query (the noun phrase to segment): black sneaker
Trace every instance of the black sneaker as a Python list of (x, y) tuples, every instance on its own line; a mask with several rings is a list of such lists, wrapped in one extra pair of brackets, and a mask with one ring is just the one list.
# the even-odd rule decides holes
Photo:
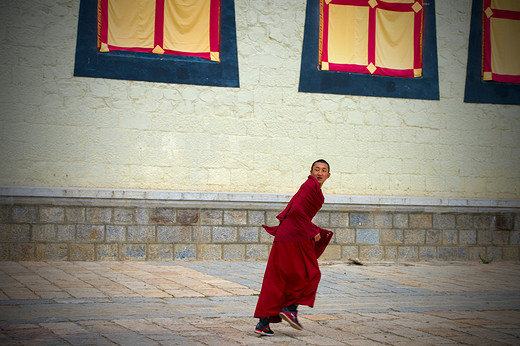
[(258, 325), (257, 326), (255, 330), (255, 333), (261, 335), (271, 336), (275, 334), (274, 333), (270, 328), (269, 326), (268, 326), (264, 328), (260, 329)]
[(256, 326), (255, 330), (255, 334), (256, 333), (260, 335), (265, 335), (270, 336), (274, 335), (274, 332), (270, 329), (269, 324), (269, 317), (265, 317), (267, 318), (261, 318)]
[(302, 330), (303, 329), (302, 325), (298, 322), (297, 316), (297, 312), (293, 312), (291, 311), (287, 308), (283, 308), (279, 315), (282, 319), (288, 322), (291, 326), (292, 327), (298, 330)]

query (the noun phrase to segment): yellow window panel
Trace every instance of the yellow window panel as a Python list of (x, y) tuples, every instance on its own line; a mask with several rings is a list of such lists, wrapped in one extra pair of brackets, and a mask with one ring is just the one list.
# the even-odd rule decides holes
[(210, 52), (210, 14), (211, 4), (210, 0), (165, 0), (164, 28), (164, 49), (187, 52)]
[(155, 14), (155, 1), (145, 0), (108, 0), (108, 27), (107, 44), (112, 46), (127, 47), (154, 48)]
[(518, 37), (520, 37), (520, 21), (501, 18), (490, 18), (491, 50), (491, 64), (492, 72), (495, 73), (505, 75), (520, 75), (520, 46), (518, 43)]
[(496, 9), (514, 11), (520, 11), (520, 1), (518, 0), (492, 0), (491, 2), (491, 6), (489, 7)]
[(376, 66), (393, 69), (414, 69), (414, 14), (411, 12), (397, 12), (377, 9), (376, 12)]
[(368, 21), (369, 11), (367, 7), (335, 5), (330, 5), (329, 10), (329, 24), (328, 53), (329, 63), (368, 65)]

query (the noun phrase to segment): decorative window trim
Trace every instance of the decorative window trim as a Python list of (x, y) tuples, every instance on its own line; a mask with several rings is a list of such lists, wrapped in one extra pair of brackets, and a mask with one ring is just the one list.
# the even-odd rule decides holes
[[(493, 31), (493, 20), (504, 21), (516, 21), (516, 23), (520, 23), (520, 11), (507, 10), (492, 8), (492, 0), (484, 0), (483, 27), (484, 27), (483, 54), (484, 61), (483, 66), (483, 80), (491, 80), (506, 83), (513, 83), (520, 84), (520, 74), (505, 74), (494, 71), (493, 62), (493, 49), (494, 44), (492, 43)], [(514, 46), (515, 42), (508, 42), (502, 41), (501, 44), (505, 49), (505, 46)], [(499, 65), (494, 67), (499, 69), (500, 69)]]
[[(196, 22), (199, 16), (208, 15), (208, 32), (206, 37), (207, 41), (200, 38), (198, 49), (194, 51), (192, 46), (190, 49), (181, 49), (188, 47), (180, 45), (175, 49), (168, 47), (168, 43), (172, 43), (172, 38), (167, 36), (168, 30), (165, 30), (165, 26), (169, 23), (167, 19), (172, 20), (170, 11), (174, 12), (176, 8), (173, 1), (158, 0), (148, 1), (148, 9), (155, 9), (155, 13), (152, 21), (150, 16), (143, 16), (144, 23), (140, 23), (150, 31), (141, 28), (140, 35), (145, 36), (148, 40), (141, 39), (137, 40), (127, 41), (128, 38), (123, 38), (123, 45), (113, 45), (109, 43), (110, 31), (111, 25), (129, 24), (127, 21), (121, 20), (121, 23), (114, 23), (110, 24), (109, 16), (112, 0), (98, 0), (98, 49), (102, 52), (106, 52), (118, 50), (177, 55), (200, 57), (207, 60), (216, 61), (220, 61), (219, 57), (220, 0), (207, 0), (198, 2), (199, 7), (194, 10), (195, 15), (189, 18)], [(125, 30), (116, 30), (116, 40), (121, 39), (120, 35)], [(137, 5), (133, 14), (142, 15), (139, 11), (139, 7)], [(125, 0), (124, 4), (127, 6), (130, 0)], [(122, 5), (120, 3), (115, 2), (114, 6)], [(207, 43), (207, 46), (201, 44), (200, 42)], [(139, 28), (139, 25), (133, 25), (133, 27)], [(201, 34), (206, 34), (204, 31), (200, 31)], [(170, 16), (166, 15), (170, 12)], [(147, 23), (146, 19), (150, 19)]]
[(482, 49), (482, 16), (483, 0), (473, 0), (470, 29), (466, 78), (464, 102), (469, 103), (488, 103), (497, 104), (520, 105), (520, 84), (496, 82), (492, 81), (483, 81), (482, 76), (482, 66), (483, 62)]
[(382, 76), (333, 71), (323, 71), (319, 69), (319, 18), (320, 14), (319, 7), (319, 0), (308, 0), (307, 4), (302, 56), (300, 74), (299, 91), (317, 93), (366, 96), (389, 97), (415, 99), (439, 100), (438, 69), (435, 18), (435, 4), (434, 0), (424, 4), (423, 69), (423, 76), (419, 78), (409, 78)]
[(106, 78), (112, 79), (202, 85), (225, 87), (239, 87), (238, 61), (237, 52), (234, 0), (221, 0), (220, 41), (220, 63), (196, 57), (157, 54), (149, 53), (122, 51), (105, 52), (100, 53), (97, 48), (97, 0), (81, 0), (79, 13), (77, 42), (76, 47), (74, 76), (81, 77)]
[[(356, 0), (320, 0), (320, 7), (321, 13), (320, 36), (320, 50), (321, 54), (320, 63), (322, 70), (362, 73), (388, 76), (413, 78), (422, 76), (422, 47), (423, 21), (424, 13), (422, 0), (413, 0), (413, 3), (400, 3), (378, 2), (374, 0), (366, 2), (360, 2)], [(343, 63), (341, 62), (333, 62), (330, 58), (329, 50), (334, 47), (329, 46), (331, 34), (329, 35), (331, 6), (335, 6), (352, 7), (361, 10), (365, 10), (367, 22), (366, 40), (367, 42), (366, 51), (363, 55), (367, 59), (364, 63), (356, 62)], [(381, 45), (377, 43), (378, 32), (384, 32), (384, 23), (378, 23), (379, 16), (384, 17), (384, 13), (390, 13), (394, 16), (397, 14), (404, 14), (408, 16), (412, 15), (413, 30), (411, 35), (412, 39), (412, 51), (411, 66), (398, 68), (381, 66), (377, 63), (378, 47)], [(382, 24), (382, 28), (378, 25)]]

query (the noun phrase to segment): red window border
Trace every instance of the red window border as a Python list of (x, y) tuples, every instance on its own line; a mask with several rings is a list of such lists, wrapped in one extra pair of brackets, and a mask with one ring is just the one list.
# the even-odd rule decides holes
[(483, 39), (482, 46), (483, 44), (483, 73), (490, 73), (492, 81), (507, 83), (520, 83), (520, 75), (508, 75), (493, 73), (491, 65), (491, 39), (490, 26), (491, 18), (499, 18), (515, 20), (520, 20), (520, 12), (514, 11), (496, 9), (492, 9), (492, 14), (488, 17), (486, 13), (486, 9), (491, 8), (491, 0), (484, 0), (482, 9), (483, 33), (482, 35)]
[[(153, 53), (155, 47), (160, 46), (164, 54), (197, 57), (212, 61), (211, 52), (219, 52), (220, 48), (220, 0), (210, 0), (210, 52), (188, 52), (172, 50), (163, 50), (164, 35), (164, 14), (165, 0), (156, 0), (155, 22), (154, 41), (154, 48), (130, 47), (123, 47), (110, 45), (106, 45), (110, 51), (122, 50), (125, 51), (132, 51), (149, 53)], [(106, 44), (108, 40), (108, 0), (98, 0), (98, 50), (102, 42)]]
[(328, 63), (330, 71), (350, 72), (371, 74), (367, 67), (371, 64), (376, 68), (372, 74), (398, 77), (415, 77), (414, 70), (423, 68), (422, 59), (422, 48), (424, 17), (424, 7), (423, 0), (416, 0), (422, 7), (420, 11), (415, 13), (414, 18), (414, 43), (419, 41), (419, 44), (414, 44), (414, 69), (393, 69), (378, 67), (375, 62), (376, 30), (376, 8), (399, 12), (415, 12), (412, 7), (416, 2), (410, 4), (394, 3), (390, 3), (382, 1), (377, 1), (377, 5), (372, 7), (367, 0), (333, 0), (328, 2), (325, 0), (319, 0), (323, 10), (323, 31), (320, 36), (321, 40), (321, 51), (320, 66), (323, 61), (328, 61), (328, 40), (324, 38), (328, 37), (328, 30), (329, 8), (330, 4), (361, 6), (369, 8), (368, 49), (368, 65), (348, 64), (342, 64)]

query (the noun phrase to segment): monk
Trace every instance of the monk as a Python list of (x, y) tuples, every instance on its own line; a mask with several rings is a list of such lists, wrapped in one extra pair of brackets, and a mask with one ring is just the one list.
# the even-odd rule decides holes
[(318, 262), (318, 258), (323, 252), (332, 238), (333, 232), (321, 228), (313, 224), (312, 220), (324, 203), (324, 198), (321, 188), (323, 184), (330, 176), (330, 166), (325, 160), (321, 159), (314, 162), (311, 167), (310, 175), (277, 218), (280, 222), (278, 226), (270, 227), (263, 225), (266, 231), (275, 237), (267, 264), (261, 289), (254, 316), (260, 319), (255, 329), (255, 333), (269, 336), (274, 334), (270, 327), (270, 323), (278, 323), (285, 319), (293, 328), (301, 330), (302, 326), (299, 322), (297, 316), (298, 305), (306, 305), (313, 308), (317, 289), (321, 276)]

